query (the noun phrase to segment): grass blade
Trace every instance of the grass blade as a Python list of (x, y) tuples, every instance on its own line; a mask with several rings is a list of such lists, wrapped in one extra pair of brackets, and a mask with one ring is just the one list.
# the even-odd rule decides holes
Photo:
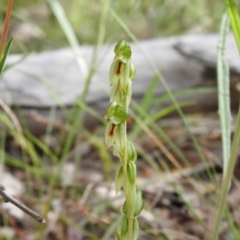
[(223, 175), (225, 176), (227, 168), (228, 161), (230, 156), (231, 142), (231, 123), (232, 117), (231, 119), (230, 100), (230, 91), (229, 72), (229, 68), (227, 63), (225, 59), (225, 52), (226, 40), (227, 34), (229, 30), (229, 20), (227, 14), (224, 14), (222, 20), (219, 40), (218, 47), (217, 72), (218, 87), (219, 115), (221, 124), (222, 138), (223, 160)]
[[(220, 107), (224, 107), (220, 111), (222, 111), (221, 115), (221, 124), (223, 140), (223, 144), (227, 144), (229, 146), (222, 146), (225, 152), (224, 159), (224, 172), (220, 194), (217, 198), (218, 205), (217, 206), (216, 218), (214, 219), (213, 228), (213, 234), (206, 239), (216, 240), (218, 239), (219, 229), (223, 213), (225, 208), (226, 200), (231, 182), (232, 177), (235, 164), (240, 137), (240, 106), (238, 111), (237, 124), (232, 145), (231, 152), (230, 149), (230, 141), (226, 138), (229, 138), (230, 120), (229, 114), (230, 112), (229, 106), (230, 104), (230, 100), (228, 96), (223, 94), (225, 92), (219, 92), (219, 97), (220, 97), (219, 101)], [(228, 19), (226, 15), (224, 15), (222, 20), (219, 45), (218, 50), (218, 76), (220, 85), (219, 87), (219, 91), (225, 87), (229, 88), (229, 86), (223, 85), (228, 82), (229, 80), (229, 76), (228, 67), (223, 56), (224, 56), (225, 46), (224, 46), (227, 33), (228, 25)], [(224, 116), (224, 110), (227, 115), (229, 116)], [(229, 101), (226, 103), (221, 101)], [(224, 84), (221, 81), (225, 82)]]
[[(223, 159), (223, 176), (226, 177), (227, 173), (227, 167), (230, 154), (231, 143), (230, 142), (230, 126), (231, 120), (230, 111), (229, 82), (229, 68), (227, 63), (225, 59), (226, 37), (229, 29), (229, 21), (228, 16), (224, 13), (222, 20), (220, 29), (220, 33), (217, 52), (217, 70), (218, 90), (219, 110), (219, 114), (221, 125), (222, 137)], [(213, 230), (211, 239), (217, 240), (218, 236), (219, 229), (225, 205), (227, 193), (223, 188), (221, 188), (220, 195), (220, 200), (217, 206), (217, 211), (216, 216), (214, 219)]]
[(58, 0), (48, 0), (48, 2), (52, 10), (56, 17), (64, 32), (72, 49), (73, 50), (77, 61), (80, 67), (83, 77), (84, 78), (86, 78), (87, 74), (87, 68), (86, 64), (81, 55), (81, 54), (78, 41), (70, 24), (61, 5)]
[(13, 38), (10, 38), (10, 39), (7, 44), (6, 47), (3, 57), (0, 61), (0, 77), (3, 71), (4, 65), (7, 57), (10, 50), (10, 49), (12, 42)]
[(227, 8), (228, 15), (230, 20), (232, 29), (236, 42), (239, 51), (240, 53), (240, 22), (238, 13), (236, 4), (234, 0), (225, 0), (225, 1)]

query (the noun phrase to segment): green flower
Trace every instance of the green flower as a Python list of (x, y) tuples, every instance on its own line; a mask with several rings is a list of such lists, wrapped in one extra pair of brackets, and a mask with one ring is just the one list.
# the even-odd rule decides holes
[(113, 101), (109, 106), (107, 110), (107, 112), (105, 116), (105, 119), (108, 119), (116, 125), (117, 125), (126, 121), (127, 119), (127, 115), (126, 111), (122, 105), (119, 101)]
[(132, 55), (131, 49), (127, 42), (124, 40), (122, 41), (120, 41), (115, 47), (114, 51), (119, 60), (120, 60), (124, 63), (126, 63), (131, 57), (131, 53)]
[(112, 146), (114, 142), (114, 138), (116, 130), (116, 126), (118, 125), (116, 125), (111, 122), (107, 125), (105, 133), (105, 140), (107, 147), (111, 147)]

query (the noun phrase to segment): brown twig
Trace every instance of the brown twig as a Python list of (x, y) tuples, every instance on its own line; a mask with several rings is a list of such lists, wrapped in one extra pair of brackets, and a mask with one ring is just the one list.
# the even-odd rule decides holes
[(8, 0), (7, 11), (6, 10), (6, 15), (4, 23), (3, 31), (2, 32), (2, 36), (0, 42), (0, 62), (3, 56), (4, 50), (4, 49), (7, 37), (9, 27), (11, 16), (12, 8), (13, 4), (13, 0)]
[(16, 199), (6, 193), (5, 190), (6, 190), (5, 187), (0, 184), (0, 194), (3, 198), (5, 202), (9, 202), (11, 203), (23, 211), (27, 214), (29, 215), (38, 221), (45, 224), (46, 220), (36, 212), (29, 208), (25, 205)]

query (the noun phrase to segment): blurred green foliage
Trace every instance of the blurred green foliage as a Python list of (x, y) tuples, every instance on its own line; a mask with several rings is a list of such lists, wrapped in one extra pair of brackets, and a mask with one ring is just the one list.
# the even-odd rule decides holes
[[(224, 1), (206, 0), (197, 1), (187, 0), (145, 0), (141, 1), (137, 0), (123, 0), (121, 1), (112, 1), (111, 6), (115, 12), (119, 15), (136, 36), (139, 39), (143, 39), (183, 34), (185, 33), (214, 32), (218, 30), (220, 19), (224, 9)], [(67, 41), (49, 7), (46, 0), (26, 0), (22, 1), (14, 1), (14, 8), (11, 32), (18, 44), (14, 44), (12, 51), (16, 52), (31, 51), (39, 51), (67, 46)], [(89, 44), (94, 44), (96, 39), (97, 29), (98, 29), (100, 12), (104, 1), (96, 0), (60, 0), (73, 27), (80, 43)], [(129, 40), (128, 36), (121, 28), (117, 22), (109, 14), (107, 27), (107, 32), (105, 42), (115, 42), (122, 39)], [(0, 16), (3, 20), (5, 6), (0, 5)], [(26, 28), (26, 26), (32, 26), (34, 29)]]
[[(123, 20), (133, 32), (138, 39), (142, 39), (176, 35), (187, 33), (214, 32), (218, 30), (221, 16), (224, 10), (224, 1), (206, 0), (197, 1), (187, 0), (150, 0), (152, 1), (145, 0), (141, 1), (137, 0), (124, 0), (120, 1), (111, 1), (111, 7)], [(26, 0), (22, 1), (14, 1), (14, 9), (12, 25), (12, 34), (18, 44), (14, 44), (13, 49), (14, 52), (30, 51), (38, 51), (57, 48), (67, 46), (67, 41), (48, 5), (47, 0)], [(96, 0), (60, 0), (76, 34), (80, 43), (89, 44), (94, 44), (96, 39), (96, 34), (99, 23), (100, 12), (104, 1)], [(109, 13), (107, 31), (105, 42), (115, 42), (122, 39), (130, 40), (129, 38)], [(21, 29), (24, 23), (34, 27), (33, 29), (28, 29), (30, 36), (23, 37), (27, 34)], [(5, 9), (4, 6), (0, 6), (0, 17), (3, 19)], [(38, 29), (42, 36), (31, 36)]]

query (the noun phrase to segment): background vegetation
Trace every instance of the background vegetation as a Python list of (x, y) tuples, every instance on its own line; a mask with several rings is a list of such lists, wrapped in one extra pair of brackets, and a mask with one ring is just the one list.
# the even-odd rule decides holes
[[(70, 115), (56, 135), (54, 131), (54, 108), (50, 113), (52, 121), (47, 123), (46, 132), (42, 139), (38, 139), (23, 126), (23, 131), (16, 129), (10, 115), (6, 116), (1, 112), (0, 117), (5, 127), (0, 136), (1, 159), (8, 169), (21, 177), (26, 185), (26, 193), (22, 198), (26, 203), (47, 216), (49, 212), (57, 218), (53, 220), (54, 227), (47, 225), (40, 226), (30, 221), (26, 224), (20, 222), (26, 231), (28, 236), (33, 235), (33, 239), (58, 239), (75, 238), (68, 232), (71, 231), (77, 234), (77, 239), (111, 239), (116, 227), (119, 208), (114, 203), (117, 199), (102, 199), (97, 191), (91, 191), (93, 187), (90, 183), (85, 185), (78, 181), (76, 185), (66, 186), (62, 184), (61, 170), (68, 158), (74, 162), (76, 173), (80, 168), (82, 159), (78, 159), (79, 148), (83, 148), (87, 143), (93, 148), (101, 160), (105, 183), (111, 183), (116, 167), (114, 160), (106, 149), (103, 140), (104, 126), (100, 127), (95, 131), (84, 128), (81, 122), (77, 123), (76, 119), (82, 119), (84, 107), (84, 95), (76, 104), (79, 113)], [(206, 0), (196, 1), (188, 0), (176, 1), (172, 0), (132, 1), (111, 1), (111, 7), (114, 13), (118, 14), (125, 25), (131, 30), (138, 40), (143, 39), (161, 37), (191, 33), (218, 32), (225, 5), (224, 1)], [(11, 49), (11, 53), (28, 53), (32, 51), (42, 51), (70, 46), (67, 38), (59, 24), (49, 4), (50, 1), (36, 0), (14, 1), (13, 18), (9, 35), (14, 36), (14, 43)], [(137, 143), (137, 149), (141, 159), (150, 166), (152, 172), (144, 174), (151, 176), (155, 174), (162, 177), (165, 172), (175, 175), (174, 171), (179, 172), (186, 167), (190, 168), (195, 166), (181, 151), (179, 146), (171, 138), (171, 131), (166, 133), (157, 123), (148, 116), (147, 109), (152, 105), (151, 88), (146, 94), (142, 106), (132, 105), (143, 115), (144, 122), (131, 112), (131, 115), (135, 121), (129, 134), (134, 143), (138, 141), (140, 135), (154, 135), (156, 146), (165, 152), (157, 156), (151, 155)], [(130, 36), (122, 28), (118, 21), (108, 12), (105, 24), (99, 25), (102, 14), (104, 15), (104, 1), (90, 0), (80, 0), (76, 1), (62, 0), (61, 4), (80, 44), (99, 44), (98, 34), (100, 27), (105, 27), (106, 33), (102, 43), (115, 43), (121, 39), (131, 40)], [(197, 175), (192, 178), (187, 178), (182, 182), (178, 184), (166, 181), (174, 190), (174, 194), (181, 200), (174, 205), (181, 204), (186, 208), (190, 217), (200, 224), (204, 224), (202, 212), (186, 199), (188, 195), (182, 187), (188, 184), (194, 189), (194, 194), (201, 198), (205, 197), (204, 202), (205, 211), (211, 209), (216, 198), (215, 190), (219, 185), (219, 170), (214, 168), (206, 171), (202, 176)], [(154, 200), (148, 201), (149, 195), (145, 196), (147, 213), (154, 217), (153, 221), (156, 225), (140, 220), (141, 231), (151, 239), (178, 239), (174, 229), (163, 227), (165, 218), (159, 220), (151, 205)], [(231, 211), (222, 207), (227, 224), (231, 231), (231, 235), (226, 235), (238, 239), (239, 235), (238, 226)], [(170, 148), (181, 160), (181, 169), (170, 167), (165, 159)], [(181, 132), (187, 146), (192, 145), (198, 150), (201, 148), (193, 137)], [(205, 185), (211, 184), (213, 190), (203, 190), (208, 191), (204, 196), (198, 188), (207, 178)], [(15, 144), (20, 151), (20, 155), (7, 153), (8, 144)], [(182, 239), (197, 239), (190, 237), (192, 229), (190, 227), (188, 238), (184, 235), (186, 231), (186, 225), (181, 231)], [(9, 221), (7, 213), (3, 216), (2, 225), (7, 226), (13, 224)], [(1, 20), (4, 16), (5, 7), (1, 3), (0, 10)], [(141, 187), (143, 191), (152, 183), (146, 181)], [(9, 141), (6, 132), (10, 132), (14, 140)], [(58, 209), (59, 201), (64, 205), (64, 209)], [(165, 146), (161, 146), (161, 139), (165, 140)], [(200, 155), (195, 158), (201, 158), (202, 151), (196, 151)], [(220, 223), (222, 213), (220, 211), (218, 219)], [(90, 164), (90, 169), (99, 163)], [(206, 116), (200, 116), (201, 122)], [(83, 86), (87, 93), (88, 86)], [(151, 129), (146, 125), (151, 122)], [(187, 122), (183, 116), (183, 122)], [(49, 214), (48, 219), (52, 220)], [(168, 216), (170, 220), (173, 216)], [(190, 126), (181, 126), (185, 128)]]
[[(124, 0), (122, 1), (112, 1), (111, 5), (113, 9), (124, 21), (124, 22), (131, 30), (139, 40), (142, 39), (169, 36), (189, 33), (210, 32), (214, 32), (218, 31), (221, 17), (224, 10), (224, 1), (207, 0), (197, 1), (185, 0), (181, 1), (171, 0), (145, 0), (141, 1), (137, 0), (130, 1)], [(50, 8), (46, 0), (36, 0), (34, 1), (27, 0), (23, 1), (14, 1), (13, 18), (11, 26), (11, 33), (15, 36), (15, 43), (11, 51), (17, 52), (28, 51), (39, 51), (67, 46), (68, 44), (66, 39), (59, 27), (59, 25)], [(60, 0), (62, 5), (78, 39), (81, 44), (95, 44), (96, 40), (96, 35), (103, 1), (95, 0)], [(107, 29), (106, 36), (104, 40), (106, 43), (113, 42), (123, 39), (129, 40), (129, 37), (109, 13), (107, 24)], [(4, 4), (1, 4), (0, 9), (1, 16), (3, 19), (5, 8)], [(30, 37), (26, 35), (30, 33)]]

